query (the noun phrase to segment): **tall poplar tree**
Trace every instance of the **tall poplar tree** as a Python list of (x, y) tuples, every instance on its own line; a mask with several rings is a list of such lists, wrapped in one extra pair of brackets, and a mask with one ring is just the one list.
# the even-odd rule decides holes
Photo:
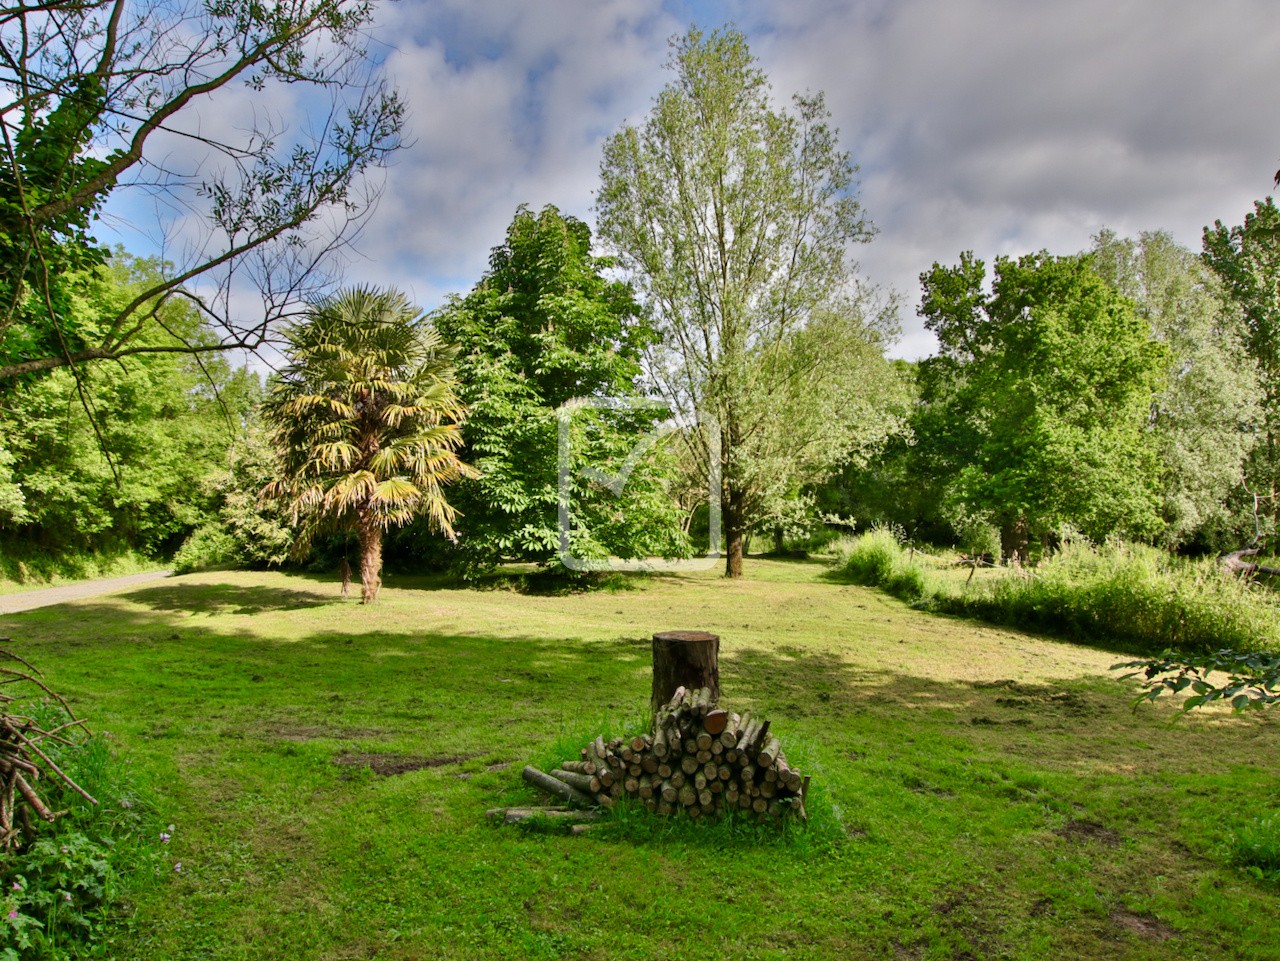
[(1254, 203), (1254, 211), (1246, 215), (1243, 225), (1228, 227), (1220, 221), (1204, 231), (1203, 254), (1206, 263), (1220, 277), (1228, 294), (1243, 312), (1244, 346), (1257, 367), (1261, 413), (1259, 435), (1246, 471), (1249, 491), (1257, 497), (1259, 533), (1266, 537), (1274, 537), (1280, 524), (1280, 211), (1270, 197)]
[[(682, 432), (705, 476), (718, 447), (727, 576), (741, 576), (744, 537), (779, 487), (819, 480), (857, 446), (886, 434), (892, 418), (866, 416), (870, 399), (896, 385), (879, 349), (885, 334), (853, 282), (850, 244), (868, 240), (873, 232), (856, 197), (853, 164), (840, 148), (821, 95), (795, 96), (791, 110), (774, 108), (768, 82), (740, 32), (726, 28), (706, 35), (694, 28), (673, 42), (669, 67), (675, 74), (640, 127), (626, 126), (605, 143), (597, 205), (598, 232), (632, 274), (662, 338), (647, 351), (647, 367), (663, 397), (687, 426), (697, 418), (718, 426), (718, 445), (705, 429)], [(824, 326), (821, 349), (807, 328)]]

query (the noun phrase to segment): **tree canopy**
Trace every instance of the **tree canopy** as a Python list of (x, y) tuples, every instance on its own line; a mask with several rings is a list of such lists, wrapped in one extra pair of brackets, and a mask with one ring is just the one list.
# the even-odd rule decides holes
[(1243, 224), (1229, 227), (1220, 220), (1204, 231), (1203, 258), (1221, 281), (1229, 296), (1243, 314), (1243, 344), (1258, 373), (1260, 424), (1246, 472), (1249, 492), (1257, 499), (1258, 534), (1271, 539), (1277, 535), (1280, 518), (1280, 211), (1269, 197), (1254, 204), (1254, 210), (1245, 216)]
[(1167, 348), (1168, 369), (1153, 404), (1149, 434), (1159, 457), (1162, 529), (1159, 538), (1169, 548), (1193, 541), (1201, 546), (1234, 547), (1240, 543), (1240, 519), (1231, 502), (1240, 487), (1261, 414), (1257, 367), (1245, 348), (1241, 310), (1227, 297), (1216, 276), (1198, 255), (1176, 244), (1167, 232), (1145, 232), (1136, 239), (1124, 239), (1105, 229), (1094, 239), (1091, 263), (1096, 272), (1132, 301), (1150, 327), (1151, 336)]
[[(129, 356), (116, 364), (96, 365), (78, 378), (63, 368), (35, 381), (15, 383), (0, 394), (0, 541), (10, 557), (38, 552), (52, 559), (75, 552), (111, 553), (133, 549), (155, 557), (172, 551), (189, 531), (204, 520), (208, 507), (201, 483), (206, 474), (221, 467), (225, 453), (261, 394), (257, 375), (228, 365), (225, 358), (161, 352)], [(155, 283), (163, 268), (155, 260), (135, 259), (117, 249), (108, 262), (75, 279), (82, 296), (69, 304), (70, 313), (118, 307)], [(163, 325), (139, 333), (139, 341), (159, 347), (205, 342), (211, 336), (190, 304), (171, 300), (156, 313)]]
[[(361, 175), (397, 147), (403, 110), (378, 77), (361, 44), (373, 9), (367, 0), (271, 0), (265, 3), (189, 0), (133, 5), (124, 0), (52, 0), (8, 6), (0, 12), (0, 333), (0, 382), (84, 361), (158, 352), (202, 352), (260, 344), (272, 322), (292, 313), (323, 279), (322, 264), (377, 194), (361, 187)], [(107, 257), (93, 226), (107, 201), (138, 195), (129, 215), (159, 210), (149, 241), (164, 245), (164, 269), (130, 299), (91, 311), (73, 309), (89, 270)], [(174, 298), (187, 299), (218, 335), (196, 342), (145, 337), (145, 332), (164, 325), (164, 306)], [(235, 110), (236, 97), (286, 91), (309, 121), (292, 125), (266, 111), (238, 111), (236, 124), (212, 123), (214, 110)], [(261, 295), (261, 312), (245, 312), (249, 289)]]
[(486, 572), (505, 559), (550, 563), (561, 554), (558, 409), (575, 400), (610, 399), (624, 402), (623, 408), (579, 408), (570, 419), (567, 507), (570, 513), (571, 556), (589, 560), (681, 555), (687, 551), (677, 508), (667, 492), (662, 445), (630, 464), (624, 483), (612, 489), (588, 478), (617, 473), (665, 413), (646, 406), (625, 407), (627, 401), (644, 401), (638, 387), (641, 353), (654, 336), (628, 285), (604, 276), (613, 262), (593, 255), (588, 225), (549, 206), (536, 213), (521, 206), (510, 225), (504, 243), (493, 249), (487, 273), (465, 297), (455, 298), (434, 317), (441, 333), (459, 346), (460, 393), (470, 412), (463, 430), (467, 456), (481, 476), (459, 486), (459, 549), (464, 571), (471, 575)]
[(939, 464), (950, 468), (950, 496), (971, 509), (986, 511), (1001, 529), (1004, 554), (1025, 560), (1028, 533), (1047, 535), (1066, 524), (1097, 538), (1117, 531), (1147, 537), (1158, 532), (1158, 465), (1145, 433), (1151, 406), (1167, 364), (1167, 352), (1131, 304), (1092, 270), (1089, 257), (1054, 257), (1043, 253), (996, 260), (991, 293), (985, 293), (986, 264), (966, 253), (955, 268), (938, 266), (922, 275), (923, 295), (920, 311), (942, 345), (939, 356), (922, 364), (922, 395)]
[[(869, 355), (879, 347), (885, 329), (853, 287), (848, 245), (869, 239), (871, 230), (855, 194), (853, 164), (839, 146), (821, 95), (795, 97), (790, 112), (772, 106), (768, 82), (739, 31), (729, 29), (706, 34), (694, 29), (672, 43), (672, 81), (662, 90), (643, 125), (625, 127), (606, 141), (596, 202), (600, 233), (634, 279), (662, 337), (647, 350), (647, 366), (660, 393), (682, 419), (693, 463), (707, 476), (718, 448), (728, 575), (740, 576), (744, 536), (779, 490), (822, 475), (860, 444), (884, 434), (887, 421), (870, 401), (889, 380), (881, 371), (867, 377)], [(691, 427), (697, 419), (717, 425), (718, 438)]]

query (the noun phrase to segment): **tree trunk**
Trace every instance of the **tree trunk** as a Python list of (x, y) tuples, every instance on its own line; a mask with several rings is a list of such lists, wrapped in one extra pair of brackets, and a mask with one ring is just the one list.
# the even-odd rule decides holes
[(653, 661), (652, 680), (651, 716), (670, 700), (677, 688), (683, 687), (691, 691), (706, 687), (710, 689), (710, 703), (714, 704), (719, 698), (718, 671), (719, 635), (698, 631), (668, 631), (654, 634), (652, 640)]
[(1025, 517), (1018, 517), (1017, 519), (1004, 523), (1001, 528), (1001, 547), (1002, 559), (1007, 563), (1025, 565), (1029, 559), (1028, 546), (1029, 542), (1028, 527)]
[(776, 526), (773, 531), (774, 545), (774, 554), (781, 557), (785, 552), (785, 540), (784, 531), (781, 526)]
[(375, 520), (361, 516), (358, 522), (358, 533), (360, 556), (360, 573), (362, 585), (362, 603), (369, 604), (376, 600), (381, 586), (380, 574), (382, 565), (382, 528)]
[(726, 559), (725, 576), (729, 578), (741, 578), (744, 552), (745, 524), (739, 496), (731, 490), (727, 490), (723, 504), (722, 519), (726, 549)]

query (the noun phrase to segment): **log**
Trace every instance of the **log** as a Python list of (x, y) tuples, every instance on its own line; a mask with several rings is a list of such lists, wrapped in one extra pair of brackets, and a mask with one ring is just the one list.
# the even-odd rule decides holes
[(766, 768), (770, 767), (776, 759), (781, 749), (780, 742), (777, 737), (772, 737), (765, 746), (762, 748), (757, 756), (758, 763), (762, 766)]
[(653, 663), (651, 697), (651, 715), (656, 717), (661, 708), (669, 702), (678, 688), (694, 689), (707, 688), (706, 703), (712, 707), (720, 697), (718, 666), (719, 636), (707, 632), (678, 630), (655, 633), (652, 638)]
[(663, 720), (660, 717), (656, 723), (653, 741), (653, 754), (658, 758), (662, 759), (667, 757), (668, 753), (668, 742), (667, 727)]
[(711, 736), (716, 737), (723, 733), (728, 725), (729, 719), (729, 715), (727, 711), (717, 709), (708, 712), (704, 719), (703, 724), (704, 730)]
[(755, 737), (761, 722), (757, 719), (751, 719), (742, 729), (740, 736), (737, 742), (737, 748), (740, 754), (745, 754)]
[(1247, 562), (1242, 559), (1247, 556), (1256, 556), (1259, 552), (1257, 548), (1246, 548), (1220, 556), (1219, 561), (1225, 569), (1233, 572), (1251, 575), (1260, 573), (1275, 576), (1280, 574), (1280, 569), (1258, 564), (1254, 562)]
[(527, 764), (522, 771), (523, 779), (541, 789), (574, 804), (584, 807), (591, 807), (594, 801), (590, 796), (562, 781), (551, 776)]
[(586, 794), (595, 794), (599, 793), (601, 786), (599, 779), (593, 775), (589, 775), (558, 769), (550, 772), (551, 776), (569, 785)]

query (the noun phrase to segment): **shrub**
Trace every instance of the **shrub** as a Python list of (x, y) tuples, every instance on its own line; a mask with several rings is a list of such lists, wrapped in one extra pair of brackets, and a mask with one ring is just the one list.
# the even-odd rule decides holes
[(238, 558), (238, 546), (234, 536), (218, 524), (207, 524), (198, 528), (189, 535), (173, 558), (172, 565), (175, 574), (185, 574), (234, 563)]
[(882, 588), (895, 596), (914, 604), (921, 604), (932, 599), (937, 591), (921, 566), (909, 559), (894, 532), (888, 528), (876, 527), (865, 534), (843, 540), (836, 545), (836, 569), (842, 575), (858, 583)]

